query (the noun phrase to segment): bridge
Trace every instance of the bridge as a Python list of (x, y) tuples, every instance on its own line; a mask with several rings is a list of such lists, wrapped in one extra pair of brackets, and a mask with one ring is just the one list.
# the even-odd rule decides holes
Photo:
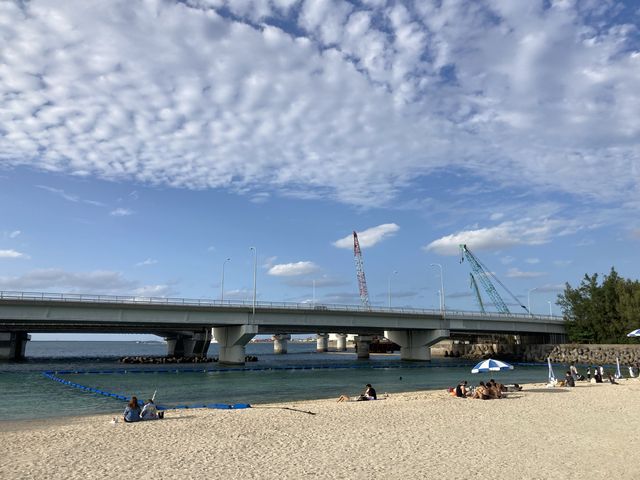
[(337, 350), (346, 350), (346, 334), (356, 334), (358, 358), (368, 358), (372, 336), (384, 336), (401, 347), (400, 355), (402, 360), (430, 361), (430, 346), (455, 334), (510, 334), (544, 338), (543, 342), (564, 338), (565, 330), (562, 317), (521, 314), (483, 313), (466, 311), (371, 307), (303, 303), (222, 301), (199, 299), (145, 297), (0, 291), (0, 359), (21, 359), (30, 333), (54, 332), (63, 333), (145, 333), (159, 335), (167, 340), (167, 355), (183, 356), (206, 355), (213, 336), (219, 345), (219, 362), (227, 364), (240, 364), (244, 362), (246, 345), (256, 334), (273, 334), (275, 352), (286, 352), (286, 343), (292, 333), (318, 333), (318, 350), (326, 350), (329, 332), (338, 334)]

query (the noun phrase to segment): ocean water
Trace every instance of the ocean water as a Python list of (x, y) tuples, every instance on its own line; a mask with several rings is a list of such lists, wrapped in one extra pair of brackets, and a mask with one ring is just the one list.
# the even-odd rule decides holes
[[(398, 354), (372, 355), (370, 360), (357, 360), (355, 351), (316, 353), (314, 343), (289, 343), (289, 354), (275, 355), (271, 343), (256, 343), (247, 345), (247, 355), (257, 355), (259, 361), (247, 363), (246, 370), (221, 367), (217, 363), (169, 365), (134, 365), (118, 363), (119, 358), (132, 355), (159, 356), (165, 354), (165, 344), (158, 342), (50, 342), (28, 342), (25, 361), (0, 363), (0, 420), (16, 420), (50, 418), (122, 412), (125, 405), (122, 401), (70, 387), (43, 377), (42, 371), (115, 372), (111, 373), (85, 373), (59, 374), (61, 378), (86, 386), (126, 396), (135, 395), (142, 399), (150, 398), (156, 392), (156, 403), (167, 406), (219, 403), (247, 403), (254, 404), (338, 397), (342, 394), (353, 396), (359, 394), (367, 383), (371, 383), (380, 394), (445, 388), (465, 379), (472, 384), (488, 379), (489, 375), (472, 375), (470, 371), (475, 362), (453, 359), (435, 359), (428, 363), (401, 362)], [(516, 365), (514, 370), (490, 375), (503, 383), (545, 382), (547, 378), (547, 365)], [(217, 356), (217, 344), (212, 344), (208, 355)], [(562, 373), (563, 367), (557, 366), (555, 375)], [(163, 373), (154, 371), (168, 368), (173, 371)], [(185, 372), (196, 368), (200, 372)]]

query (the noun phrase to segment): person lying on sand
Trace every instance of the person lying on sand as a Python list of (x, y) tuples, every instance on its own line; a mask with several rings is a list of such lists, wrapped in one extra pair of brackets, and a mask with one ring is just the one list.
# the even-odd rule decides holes
[(481, 399), (486, 400), (491, 398), (485, 385), (484, 382), (481, 381), (477, 387), (476, 387), (473, 395), (472, 398), (477, 399)]

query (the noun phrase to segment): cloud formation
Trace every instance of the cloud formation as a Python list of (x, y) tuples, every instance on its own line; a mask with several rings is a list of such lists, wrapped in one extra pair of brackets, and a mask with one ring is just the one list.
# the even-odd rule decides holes
[[(389, 237), (394, 235), (400, 228), (396, 223), (388, 223), (373, 227), (357, 233), (359, 242), (361, 248), (366, 248), (371, 247)], [(334, 242), (333, 245), (338, 248), (353, 248), (353, 233)]]
[(131, 210), (126, 208), (116, 208), (110, 212), (110, 215), (113, 216), (120, 217), (133, 215), (135, 213)]
[(536, 278), (547, 275), (545, 272), (527, 271), (522, 271), (517, 268), (511, 268), (506, 272), (506, 277), (511, 278)]
[(7, 249), (3, 250), (0, 250), (0, 259), (5, 258), (13, 259), (20, 258), (26, 259), (30, 258), (28, 255), (12, 249)]
[(285, 0), (101, 2), (37, 0), (0, 3), (0, 160), (7, 166), (29, 165), (46, 171), (195, 189), (220, 188), (248, 194), (255, 201), (264, 201), (272, 191), (305, 198), (327, 197), (353, 205), (387, 205), (402, 190), (419, 179), (428, 185), (430, 173), (449, 168), (505, 185), (526, 185), (543, 192), (551, 190), (590, 197), (603, 202), (627, 202), (640, 194), (640, 98), (636, 93), (640, 69), (636, 11), (620, 2), (445, 2), (438, 0), (407, 2)]
[(579, 222), (575, 220), (540, 218), (524, 218), (514, 221), (507, 221), (495, 226), (460, 231), (456, 233), (444, 236), (423, 247), (427, 251), (431, 251), (443, 255), (454, 255), (459, 254), (459, 245), (466, 244), (472, 251), (485, 250), (497, 250), (518, 245), (539, 245), (549, 242), (553, 236), (570, 234), (582, 228)]
[(143, 261), (139, 262), (134, 265), (137, 267), (148, 266), (153, 265), (158, 263), (159, 262), (155, 259), (148, 258)]
[(270, 267), (267, 274), (274, 276), (282, 276), (286, 277), (307, 275), (318, 271), (319, 267), (311, 261), (299, 261), (299, 262), (284, 264), (277, 264)]

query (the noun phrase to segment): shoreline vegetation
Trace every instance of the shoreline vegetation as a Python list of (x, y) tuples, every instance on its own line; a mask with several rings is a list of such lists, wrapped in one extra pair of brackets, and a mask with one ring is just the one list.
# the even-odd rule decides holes
[[(640, 444), (637, 432), (640, 428), (640, 379), (625, 379), (618, 385), (579, 382), (575, 388), (546, 388), (546, 384), (526, 384), (521, 392), (509, 392), (504, 399), (489, 401), (453, 398), (445, 389), (391, 394), (377, 401), (338, 403), (332, 399), (258, 405), (246, 410), (168, 410), (164, 420), (131, 424), (111, 422), (113, 414), (50, 420), (0, 422), (3, 440), (0, 446), (0, 478), (122, 478), (132, 475), (136, 478), (300, 478), (309, 474), (321, 478), (399, 478), (408, 474), (415, 478), (468, 478), (480, 469), (491, 469), (491, 478), (630, 479), (640, 478), (640, 465), (634, 458)], [(468, 379), (473, 383), (487, 378), (474, 376)]]

